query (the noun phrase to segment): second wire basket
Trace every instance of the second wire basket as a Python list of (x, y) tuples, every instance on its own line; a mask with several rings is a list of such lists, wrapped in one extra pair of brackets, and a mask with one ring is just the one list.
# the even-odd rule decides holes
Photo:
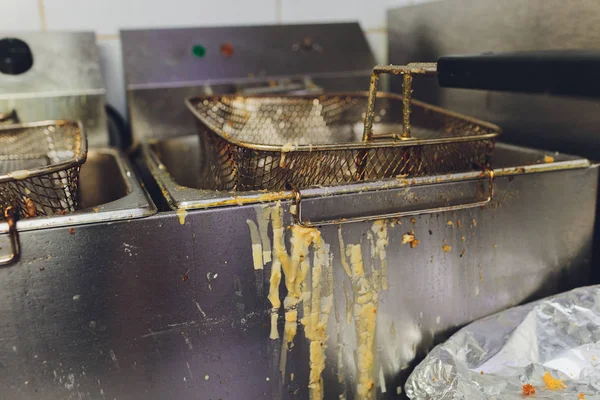
[(0, 126), (0, 221), (5, 215), (8, 208), (18, 211), (18, 217), (23, 218), (61, 214), (77, 210), (79, 206), (79, 171), (87, 156), (87, 144), (81, 123), (66, 121), (44, 121), (40, 122)]

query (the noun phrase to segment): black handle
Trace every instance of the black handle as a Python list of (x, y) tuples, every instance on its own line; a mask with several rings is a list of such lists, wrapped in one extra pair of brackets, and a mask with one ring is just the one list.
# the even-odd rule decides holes
[(596, 97), (600, 97), (600, 51), (586, 50), (550, 50), (543, 51), (516, 53), (487, 53), (476, 55), (445, 56), (439, 59), (437, 65), (439, 85), (443, 87), (533, 93), (546, 93), (558, 95)]

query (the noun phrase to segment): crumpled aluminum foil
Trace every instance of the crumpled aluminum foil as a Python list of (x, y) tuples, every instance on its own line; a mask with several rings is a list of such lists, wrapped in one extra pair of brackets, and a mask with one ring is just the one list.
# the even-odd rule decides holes
[[(532, 384), (536, 390), (535, 399), (573, 399), (600, 400), (600, 286), (580, 288), (532, 303), (510, 309), (472, 323), (459, 331), (443, 344), (436, 346), (411, 374), (405, 386), (406, 393), (410, 399), (467, 400), (501, 399), (505, 400), (530, 398), (523, 395), (523, 384)], [(566, 389), (552, 390), (547, 388), (542, 378), (546, 371), (566, 385)]]

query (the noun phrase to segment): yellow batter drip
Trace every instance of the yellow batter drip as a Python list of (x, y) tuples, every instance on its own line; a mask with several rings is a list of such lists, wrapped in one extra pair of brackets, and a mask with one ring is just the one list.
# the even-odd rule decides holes
[(305, 337), (310, 340), (310, 366), (309, 381), (310, 399), (324, 399), (322, 373), (325, 368), (325, 351), (328, 338), (327, 333), (327, 326), (333, 302), (333, 274), (329, 252), (329, 246), (319, 239), (319, 242), (314, 244), (314, 257), (313, 266), (311, 270), (311, 288), (310, 297), (305, 300), (305, 316), (301, 321), (305, 328)]
[(184, 209), (178, 209), (176, 212), (176, 214), (178, 218), (180, 224), (183, 225), (185, 224), (185, 220), (187, 215), (187, 211)]
[(380, 266), (381, 285), (383, 290), (388, 290), (387, 269), (387, 257), (386, 248), (389, 243), (388, 237), (387, 220), (377, 220), (372, 224), (371, 231), (375, 234), (376, 238), (375, 245), (375, 250), (374, 255), (378, 257)]

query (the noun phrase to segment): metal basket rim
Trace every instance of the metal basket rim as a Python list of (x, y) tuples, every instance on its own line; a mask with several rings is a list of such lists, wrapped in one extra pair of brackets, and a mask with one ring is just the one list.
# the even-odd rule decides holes
[[(411, 100), (412, 105), (447, 116), (482, 126), (495, 132), (486, 134), (445, 138), (397, 140), (378, 140), (370, 143), (358, 142), (352, 142), (336, 144), (302, 145), (294, 145), (292, 149), (284, 150), (284, 145), (271, 145), (250, 143), (235, 139), (211, 123), (196, 109), (195, 104), (207, 100), (213, 101), (225, 98), (230, 99), (238, 98), (253, 99), (267, 98), (290, 99), (317, 99), (325, 97), (361, 97), (368, 98), (368, 92), (362, 91), (358, 92), (332, 92), (318, 95), (312, 94), (295, 95), (291, 94), (279, 95), (268, 94), (246, 95), (233, 94), (192, 96), (185, 99), (186, 106), (196, 119), (224, 140), (236, 146), (252, 150), (293, 153), (297, 151), (302, 152), (355, 149), (360, 150), (376, 149), (386, 147), (390, 148), (449, 143), (467, 142), (485, 140), (492, 140), (501, 134), (501, 128), (497, 125), (416, 100)], [(378, 92), (376, 98), (386, 98), (402, 101), (403, 96), (397, 94)]]
[[(46, 126), (64, 126), (68, 125), (77, 126), (81, 140), (81, 144), (79, 153), (69, 160), (43, 167), (28, 169), (29, 173), (25, 179), (33, 178), (82, 165), (87, 160), (87, 140), (84, 128), (81, 121), (62, 120), (45, 120), (43, 121), (29, 122), (16, 124), (0, 125), (0, 135), (5, 131), (16, 129), (36, 128)], [(13, 171), (0, 176), (0, 184), (21, 180), (10, 175)]]

